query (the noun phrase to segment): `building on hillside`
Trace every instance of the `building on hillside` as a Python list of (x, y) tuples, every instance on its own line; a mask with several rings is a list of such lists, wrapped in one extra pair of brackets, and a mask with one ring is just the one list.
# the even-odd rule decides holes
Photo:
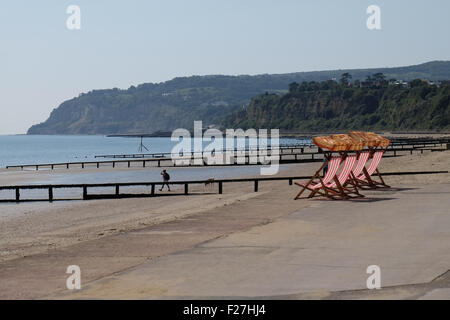
[(397, 81), (393, 81), (392, 84), (390, 81), (390, 85), (401, 86), (405, 88), (407, 88), (409, 84), (408, 83), (408, 82), (401, 80), (395, 80)]
[(429, 85), (436, 85), (436, 83), (435, 82), (428, 79), (422, 79), (422, 81), (427, 83)]

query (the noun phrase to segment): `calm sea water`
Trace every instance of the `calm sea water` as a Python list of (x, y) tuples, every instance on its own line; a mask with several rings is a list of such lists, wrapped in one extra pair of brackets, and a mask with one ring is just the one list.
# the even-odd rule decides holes
[[(8, 165), (34, 164), (66, 162), (91, 161), (95, 160), (95, 155), (110, 154), (130, 154), (139, 153), (140, 138), (128, 138), (97, 136), (61, 136), (57, 135), (53, 136), (12, 135), (10, 136), (0, 136), (0, 169)], [(169, 137), (165, 138), (145, 138), (143, 143), (150, 150), (143, 152), (148, 153), (171, 152), (172, 148), (179, 142), (173, 141)], [(309, 141), (302, 141), (294, 139), (280, 139), (280, 144), (296, 144)]]

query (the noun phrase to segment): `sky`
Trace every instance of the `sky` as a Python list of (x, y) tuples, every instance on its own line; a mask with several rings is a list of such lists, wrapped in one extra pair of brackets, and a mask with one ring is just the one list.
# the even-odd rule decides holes
[[(23, 134), (32, 125), (46, 120), (53, 109), (63, 102), (91, 90), (117, 87), (123, 89), (146, 82), (162, 82), (181, 76), (220, 74), (228, 75), (278, 73), (338, 69), (405, 66), (435, 60), (450, 60), (450, 42), (448, 36), (450, 29), (450, 1), (446, 0), (307, 0), (52, 0), (1, 0), (0, 6), (0, 134)], [(381, 30), (369, 30), (366, 23), (369, 16), (366, 11), (370, 5), (380, 6)], [(68, 30), (66, 22), (71, 15), (66, 12), (71, 4), (80, 7), (80, 29)]]

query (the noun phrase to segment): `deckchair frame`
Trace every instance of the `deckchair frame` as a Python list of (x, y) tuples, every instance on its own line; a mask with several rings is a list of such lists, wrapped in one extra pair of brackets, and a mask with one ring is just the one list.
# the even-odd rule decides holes
[[(344, 174), (345, 166), (348, 165), (346, 161), (349, 156), (347, 152), (339, 152), (341, 156), (344, 161), (344, 166), (339, 176), (336, 174), (333, 179), (333, 182), (326, 184), (322, 184), (321, 188), (314, 190), (307, 198), (312, 198), (316, 196), (323, 196), (331, 199), (338, 200), (342, 200), (354, 198), (365, 197), (360, 194), (357, 187), (349, 178), (354, 165), (353, 163), (352, 168), (346, 168), (350, 171), (345, 179), (341, 184), (341, 175)], [(347, 182), (352, 185), (349, 188)]]
[[(382, 152), (382, 155), (380, 157), (380, 161), (376, 166), (373, 172), (369, 173), (366, 167), (364, 166), (362, 171), (363, 175), (355, 176), (352, 171), (352, 180), (359, 188), (364, 189), (388, 188), (391, 187), (385, 183), (380, 172), (378, 168), (380, 162), (382, 157), (387, 149), (370, 148), (371, 156), (373, 162), (373, 158), (377, 152)], [(379, 181), (373, 180), (372, 176), (375, 172), (378, 177)]]
[[(316, 185), (320, 184), (324, 184), (322, 176), (321, 178), (321, 173), (325, 166), (329, 164), (332, 158), (333, 158), (332, 153), (328, 152), (323, 154), (326, 160), (311, 178), (308, 182), (304, 184), (296, 182), (294, 182), (294, 183), (302, 188), (295, 198), (295, 200), (299, 199), (302, 194), (305, 190), (309, 190), (312, 192), (316, 189)], [(342, 161), (342, 157), (340, 157), (339, 166), (341, 162)], [(319, 181), (317, 182), (313, 185), (314, 181), (318, 181), (317, 180)]]
[(365, 167), (370, 158), (371, 154), (371, 150), (365, 150), (363, 151), (356, 151), (357, 155), (357, 162), (350, 175), (349, 180), (346, 181), (345, 185), (347, 185), (351, 183), (357, 187), (359, 187), (359, 183), (357, 178), (355, 177), (359, 177), (362, 174)]
[[(340, 180), (342, 172), (338, 176), (336, 171), (332, 180), (334, 182), (324, 182), (321, 178), (319, 173), (327, 163), (325, 162), (308, 183), (305, 186), (299, 183), (295, 183), (303, 188), (295, 198), (295, 199), (299, 199), (302, 193), (307, 189), (311, 191), (311, 192), (307, 198), (312, 198), (316, 196), (322, 196), (326, 197), (330, 199), (338, 200), (354, 198), (359, 197), (365, 197), (359, 193), (357, 186), (352, 179), (348, 179), (353, 168), (346, 168), (350, 171), (342, 184)], [(317, 177), (319, 179), (321, 186), (314, 188), (309, 188), (310, 183)], [(347, 163), (348, 152), (339, 152), (341, 159), (341, 161), (344, 160), (344, 166), (343, 171)], [(347, 188), (347, 181), (352, 186)], [(327, 157), (328, 161), (330, 161), (331, 157)], [(350, 196), (353, 194), (355, 196)]]

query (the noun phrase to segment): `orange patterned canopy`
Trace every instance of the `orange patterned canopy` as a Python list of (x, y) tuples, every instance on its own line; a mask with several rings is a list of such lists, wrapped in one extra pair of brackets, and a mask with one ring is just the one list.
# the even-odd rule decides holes
[(318, 137), (314, 137), (313, 140), (314, 144), (315, 144), (321, 148), (330, 150), (331, 151), (349, 151), (351, 150), (356, 151), (361, 150), (365, 147), (386, 147), (390, 145), (390, 140), (380, 136), (372, 132), (353, 131), (348, 134), (339, 134), (327, 136)]
[(359, 139), (365, 142), (368, 147), (387, 147), (389, 146), (391, 141), (388, 139), (376, 134), (377, 133), (371, 132), (354, 131), (349, 133), (350, 136), (355, 139)]

